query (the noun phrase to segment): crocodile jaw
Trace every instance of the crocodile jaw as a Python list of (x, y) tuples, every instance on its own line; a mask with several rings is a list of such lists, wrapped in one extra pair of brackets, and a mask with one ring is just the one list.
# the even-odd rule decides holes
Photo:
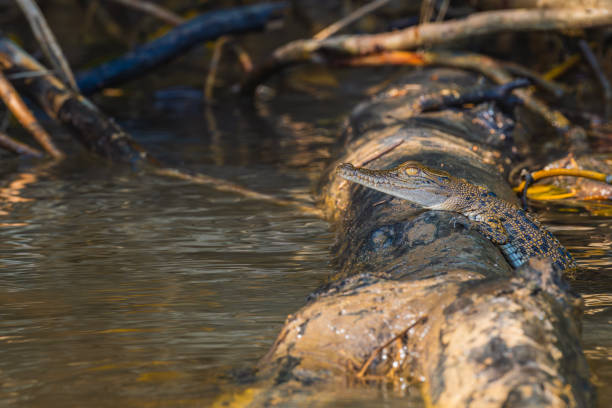
[(393, 169), (389, 170), (372, 170), (361, 168), (357, 168), (349, 163), (344, 163), (337, 167), (336, 171), (338, 175), (345, 179), (408, 201), (429, 209), (442, 209), (449, 197), (447, 193), (443, 188), (416, 178), (412, 180), (399, 179)]

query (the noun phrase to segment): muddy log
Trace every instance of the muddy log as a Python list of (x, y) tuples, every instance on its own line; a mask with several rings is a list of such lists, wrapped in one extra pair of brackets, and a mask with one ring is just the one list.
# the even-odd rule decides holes
[(388, 91), (354, 110), (343, 138), (343, 148), (321, 182), (320, 199), (338, 234), (334, 250), (337, 272), (324, 287), (312, 294), (307, 304), (287, 320), (271, 350), (259, 363), (250, 388), (220, 397), (218, 406), (328, 406), (348, 384), (351, 393), (360, 393), (373, 384), (394, 384), (400, 391), (407, 383), (418, 383), (427, 406), (460, 407), (593, 407), (595, 396), (580, 343), (581, 298), (572, 291), (547, 260), (534, 259), (516, 271), (509, 266), (497, 247), (478, 233), (464, 228), (452, 213), (419, 209), (407, 202), (342, 180), (333, 170), (338, 163), (346, 162), (375, 169), (389, 168), (411, 159), (487, 187), (500, 197), (517, 202), (503, 176), (514, 158), (503, 155), (513, 147), (513, 119), (488, 102), (469, 109), (453, 109), (414, 116), (410, 108), (421, 95), (444, 89), (460, 91), (473, 88), (478, 83), (471, 73), (439, 69), (411, 75)]

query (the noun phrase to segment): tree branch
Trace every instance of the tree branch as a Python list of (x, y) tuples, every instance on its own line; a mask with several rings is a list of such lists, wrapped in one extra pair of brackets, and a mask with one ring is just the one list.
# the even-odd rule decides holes
[(509, 31), (543, 30), (559, 30), (607, 25), (612, 23), (612, 10), (607, 8), (582, 9), (568, 8), (566, 9), (544, 9), (528, 10), (524, 9), (491, 11), (472, 14), (465, 19), (423, 24), (396, 31), (377, 34), (361, 35), (343, 35), (320, 40), (313, 39), (293, 41), (275, 50), (271, 57), (245, 79), (243, 86), (244, 93), (252, 93), (256, 86), (284, 67), (300, 63), (326, 59), (332, 56), (356, 56), (391, 51), (413, 49), (419, 47), (441, 44), (487, 34), (492, 34)]

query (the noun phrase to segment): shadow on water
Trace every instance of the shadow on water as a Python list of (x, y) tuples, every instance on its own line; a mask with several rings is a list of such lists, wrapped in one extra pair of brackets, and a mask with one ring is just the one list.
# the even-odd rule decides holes
[[(2, 401), (9, 406), (123, 406), (148, 407), (207, 406), (226, 383), (236, 382), (230, 370), (249, 368), (268, 350), (286, 316), (304, 304), (304, 298), (328, 276), (329, 247), (332, 239), (327, 223), (288, 209), (244, 199), (185, 182), (160, 178), (109, 165), (85, 163), (86, 155), (69, 162), (54, 166), (5, 161), (2, 170), (0, 237), (0, 392)], [(123, 122), (135, 137), (163, 161), (231, 180), (261, 192), (309, 200), (311, 187), (327, 158), (343, 114), (356, 104), (355, 100), (315, 103), (310, 96), (283, 106), (284, 114), (274, 118), (274, 124), (233, 106), (213, 108), (214, 127), (203, 119), (199, 108), (190, 114), (149, 114), (150, 120)], [(612, 401), (612, 392), (603, 386), (612, 382), (612, 277), (611, 215), (589, 216), (583, 213), (551, 211), (544, 220), (576, 256), (585, 271), (573, 284), (585, 297), (584, 342), (596, 383), (600, 386), (600, 407)], [(345, 406), (379, 406), (373, 403), (383, 397), (389, 406), (404, 406), (406, 402), (379, 390), (367, 395), (338, 396)]]

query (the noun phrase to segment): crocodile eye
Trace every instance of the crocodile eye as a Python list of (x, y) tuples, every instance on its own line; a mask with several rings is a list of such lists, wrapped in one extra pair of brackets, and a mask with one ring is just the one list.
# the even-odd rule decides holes
[(412, 176), (417, 174), (418, 173), (418, 169), (414, 167), (407, 167), (404, 171), (407, 175)]

